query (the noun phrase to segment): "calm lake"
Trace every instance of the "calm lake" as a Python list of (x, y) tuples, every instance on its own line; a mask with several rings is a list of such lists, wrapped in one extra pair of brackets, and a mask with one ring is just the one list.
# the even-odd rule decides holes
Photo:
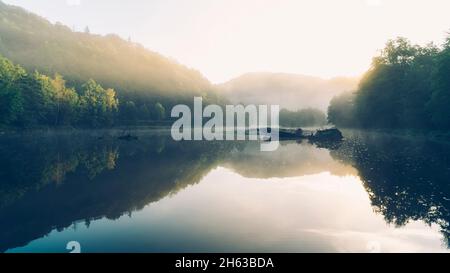
[(285, 141), (276, 152), (260, 152), (260, 142), (174, 142), (166, 130), (139, 130), (137, 141), (121, 141), (116, 138), (120, 131), (83, 131), (0, 136), (0, 252), (70, 252), (66, 248), (68, 241), (80, 242), (82, 252), (441, 252), (449, 250), (450, 225), (450, 143), (427, 140), (419, 137), (406, 137), (356, 131), (344, 131), (345, 139), (340, 145), (322, 147), (306, 142)]

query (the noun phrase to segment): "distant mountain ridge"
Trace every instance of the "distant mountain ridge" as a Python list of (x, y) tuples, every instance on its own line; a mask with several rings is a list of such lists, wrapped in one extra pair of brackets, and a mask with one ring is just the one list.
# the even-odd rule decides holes
[(291, 110), (296, 110), (306, 108), (316, 108), (325, 111), (333, 97), (347, 91), (356, 89), (358, 82), (358, 78), (351, 78), (339, 77), (328, 80), (316, 77), (296, 74), (280, 73), (269, 73), (263, 72), (261, 73), (248, 73), (217, 86), (221, 94), (235, 103), (273, 104), (277, 104), (284, 108)]

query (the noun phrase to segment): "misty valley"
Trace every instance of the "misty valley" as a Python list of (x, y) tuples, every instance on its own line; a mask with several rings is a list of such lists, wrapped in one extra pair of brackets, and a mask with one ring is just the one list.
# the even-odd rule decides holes
[[(351, 1), (220, 1), (100, 1), (0, 0), (0, 253), (255, 253), (344, 252), (450, 252), (450, 31), (448, 2), (359, 0)], [(194, 260), (200, 269), (212, 266), (204, 256)], [(193, 266), (182, 258), (180, 268)], [(428, 16), (434, 20), (416, 20)]]

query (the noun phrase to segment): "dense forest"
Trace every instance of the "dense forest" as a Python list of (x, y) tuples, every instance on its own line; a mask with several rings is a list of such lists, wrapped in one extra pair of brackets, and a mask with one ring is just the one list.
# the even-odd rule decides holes
[[(28, 127), (41, 126), (69, 126), (100, 127), (111, 126), (117, 124), (135, 124), (139, 121), (162, 121), (168, 119), (168, 113), (163, 104), (159, 102), (149, 105), (144, 104), (139, 107), (132, 101), (127, 101), (123, 104), (119, 102), (115, 90), (110, 88), (104, 88), (94, 80), (90, 79), (78, 88), (67, 85), (62, 75), (56, 74), (52, 77), (37, 72), (29, 73), (23, 68), (0, 55), (0, 126)], [(287, 127), (320, 126), (327, 123), (326, 115), (320, 110), (310, 108), (296, 111), (291, 111), (284, 109), (280, 111), (280, 125)]]
[(61, 75), (57, 74), (53, 77), (46, 76), (38, 72), (28, 73), (21, 67), (0, 56), (0, 125), (4, 125), (25, 127), (38, 125), (57, 126), (73, 125), (80, 124), (90, 126), (111, 125), (116, 117), (119, 103), (114, 90), (109, 88), (105, 89), (92, 79), (83, 84), (80, 90), (66, 86), (66, 82)]
[(356, 91), (343, 94), (334, 98), (331, 102), (328, 112), (329, 121), (337, 126), (359, 128), (431, 130), (450, 130), (450, 35), (443, 46), (439, 47), (433, 44), (425, 46), (414, 45), (405, 38), (399, 38), (395, 40), (390, 40), (379, 56), (374, 58), (371, 69), (365, 74)]
[[(2, 59), (2, 66), (10, 66), (13, 79), (2, 78), (2, 85), (11, 80), (9, 91), (2, 89), (2, 93), (8, 92), (16, 99), (8, 98), (19, 104), (10, 106), (15, 110), (6, 116), (2, 115), (1, 122), (6, 124), (31, 123), (31, 121), (19, 121), (20, 108), (31, 106), (27, 101), (32, 101), (31, 96), (42, 96), (41, 91), (32, 94), (32, 84), (36, 84), (40, 81), (47, 81), (49, 85), (59, 85), (55, 82), (64, 82), (60, 76), (46, 78), (39, 74), (33, 74), (36, 70), (45, 75), (63, 75), (68, 88), (64, 88), (66, 106), (79, 104), (83, 101), (81, 97), (90, 79), (95, 79), (99, 86), (106, 86), (115, 90), (115, 99), (120, 100), (119, 104), (114, 103), (107, 116), (87, 123), (103, 124), (105, 119), (109, 122), (113, 115), (115, 123), (135, 124), (141, 121), (161, 120), (167, 117), (166, 110), (179, 103), (192, 104), (193, 96), (202, 96), (205, 103), (222, 103), (213, 85), (199, 73), (157, 53), (148, 50), (140, 45), (112, 34), (104, 36), (89, 33), (88, 28), (83, 32), (74, 31), (60, 23), (53, 24), (47, 20), (18, 7), (8, 5), (0, 2), (0, 55), (21, 67), (13, 67)], [(52, 122), (38, 122), (46, 124), (71, 124), (79, 122), (86, 123), (85, 114), (75, 112), (79, 117), (64, 117), (66, 120), (51, 118)], [(28, 89), (20, 93), (12, 93), (12, 88)], [(44, 119), (40, 115), (29, 118), (36, 120)], [(30, 109), (23, 109), (22, 116)], [(104, 91), (112, 94), (110, 88)], [(2, 111), (12, 111), (2, 107)], [(2, 105), (7, 104), (4, 99)]]

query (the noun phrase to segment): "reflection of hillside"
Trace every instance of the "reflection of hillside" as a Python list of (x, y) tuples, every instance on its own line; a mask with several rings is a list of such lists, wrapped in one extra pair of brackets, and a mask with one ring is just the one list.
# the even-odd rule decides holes
[(355, 173), (355, 170), (347, 165), (338, 162), (331, 157), (329, 151), (325, 149), (319, 149), (315, 146), (307, 143), (308, 142), (298, 143), (291, 141), (282, 142), (278, 150), (273, 152), (261, 152), (259, 143), (250, 143), (241, 151), (232, 153), (227, 158), (226, 162), (221, 164), (232, 169), (245, 177), (254, 178), (292, 177), (315, 174), (323, 172), (329, 172), (336, 175), (346, 175)]
[(118, 156), (117, 148), (109, 141), (101, 143), (91, 141), (89, 142), (82, 138), (76, 137), (50, 137), (28, 136), (27, 137), (2, 139), (0, 143), (0, 182), (0, 208), (9, 204), (20, 198), (28, 192), (36, 190), (53, 183), (58, 184), (63, 182), (67, 174), (76, 170), (84, 172), (91, 179), (106, 169), (113, 169)]
[[(9, 187), (10, 202), (6, 203), (0, 209), (0, 251), (23, 245), (47, 234), (55, 228), (62, 229), (77, 221), (84, 221), (88, 224), (91, 220), (103, 217), (115, 219), (126, 213), (130, 213), (198, 181), (214, 167), (221, 156), (231, 149), (232, 143), (177, 143), (163, 137), (148, 137), (138, 142), (126, 142), (106, 141), (105, 146), (95, 138), (83, 141), (90, 144), (62, 146), (53, 149), (54, 153), (48, 151), (35, 153), (27, 148), (22, 153), (23, 166), (38, 164), (28, 168), (35, 171), (28, 175), (29, 185), (17, 184), (18, 188)], [(2, 173), (3, 178), (13, 179), (5, 184), (10, 186), (25, 179), (14, 173)], [(82, 148), (97, 148), (84, 153)]]
[(330, 152), (333, 157), (351, 165), (357, 169), (366, 189), (369, 193), (372, 204), (385, 218), (387, 222), (402, 226), (410, 221), (422, 220), (429, 224), (438, 224), (445, 236), (447, 243), (450, 236), (450, 167), (450, 143), (444, 143), (428, 142), (424, 140), (379, 135), (348, 132), (347, 139), (339, 150)]
[(260, 142), (173, 142), (168, 136), (148, 135), (140, 136), (139, 141), (121, 142), (107, 136), (101, 139), (83, 134), (74, 136), (3, 138), (0, 143), (0, 251), (23, 245), (47, 234), (54, 229), (63, 229), (75, 222), (83, 221), (89, 224), (92, 220), (104, 217), (114, 219), (142, 208), (199, 181), (213, 168), (220, 165), (234, 170), (244, 176), (254, 178), (293, 177), (331, 171), (335, 175), (359, 174), (370, 196), (373, 206), (385, 217), (387, 222), (403, 225), (412, 220), (422, 220), (440, 225), (442, 232), (449, 238), (450, 180), (450, 145), (396, 137), (390, 137), (372, 134), (347, 134), (347, 138), (338, 149), (329, 151), (307, 143), (284, 142), (277, 152), (260, 152)]

